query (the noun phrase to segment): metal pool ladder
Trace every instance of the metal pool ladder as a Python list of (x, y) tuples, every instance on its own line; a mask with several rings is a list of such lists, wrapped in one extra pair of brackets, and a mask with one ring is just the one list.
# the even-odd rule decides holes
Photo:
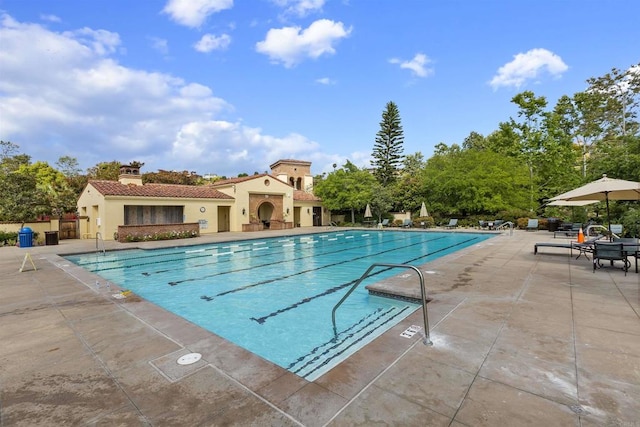
[(513, 237), (514, 223), (510, 221), (508, 221), (501, 224), (497, 227), (496, 226), (496, 230), (499, 230), (506, 229), (507, 225), (509, 228), (509, 235)]
[(423, 311), (424, 330), (425, 330), (423, 342), (426, 345), (431, 345), (433, 344), (430, 338), (426, 297), (426, 293), (423, 274), (419, 269), (413, 266), (404, 264), (397, 264), (375, 263), (374, 262), (349, 290), (334, 307), (332, 311), (332, 320), (334, 335), (337, 339), (337, 330), (335, 316), (336, 311), (340, 305), (344, 302), (363, 280), (369, 276), (371, 271), (376, 267), (399, 268), (411, 269), (415, 271), (419, 277), (421, 292), (421, 296)]
[(100, 247), (99, 243), (101, 243), (103, 256), (106, 252), (105, 245), (100, 232), (97, 232), (96, 235), (95, 240), (96, 238), (96, 251), (99, 252), (100, 252)]

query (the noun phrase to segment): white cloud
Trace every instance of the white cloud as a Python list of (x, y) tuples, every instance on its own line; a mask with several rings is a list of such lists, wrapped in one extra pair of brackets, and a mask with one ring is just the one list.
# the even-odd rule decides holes
[(57, 23), (61, 22), (61, 20), (58, 16), (50, 14), (41, 14), (40, 17), (40, 19), (45, 21)]
[(120, 42), (117, 34), (86, 29), (61, 33), (51, 31), (39, 25), (20, 23), (7, 15), (0, 15), (0, 26), (2, 77), (0, 81), (0, 139), (18, 144), (21, 152), (52, 164), (61, 156), (68, 155), (77, 158), (83, 169), (105, 161), (143, 161), (146, 170), (171, 169), (216, 173), (231, 176), (244, 171), (250, 173), (267, 169), (269, 164), (281, 158), (302, 158), (312, 160), (320, 156), (318, 144), (294, 133), (283, 137), (265, 135), (260, 129), (247, 126), (238, 120), (223, 121), (218, 118), (221, 114), (228, 116), (235, 111), (226, 101), (215, 96), (210, 87), (167, 74), (130, 68), (119, 63), (112, 53)]
[(303, 30), (299, 27), (287, 27), (269, 30), (264, 41), (256, 43), (256, 50), (270, 57), (271, 61), (275, 63), (281, 63), (288, 68), (295, 66), (307, 57), (315, 59), (323, 55), (331, 55), (335, 53), (334, 45), (340, 40), (349, 36), (352, 30), (351, 28), (344, 29), (344, 23), (323, 19), (314, 22), (307, 28)]
[(205, 34), (194, 46), (195, 49), (200, 52), (206, 53), (210, 52), (214, 50), (223, 50), (227, 48), (231, 42), (231, 38), (228, 34), (223, 34), (219, 36), (216, 36), (212, 34)]
[(149, 37), (148, 39), (150, 40), (152, 48), (157, 51), (163, 55), (167, 56), (169, 52), (168, 41), (165, 39), (160, 38), (156, 37)]
[(538, 79), (545, 71), (550, 75), (557, 78), (567, 71), (568, 67), (559, 56), (545, 49), (537, 48), (524, 53), (519, 53), (515, 55), (513, 60), (499, 68), (497, 73), (489, 83), (495, 89), (502, 86), (519, 88), (524, 85), (527, 81)]
[(169, 0), (162, 11), (169, 15), (172, 20), (182, 25), (193, 28), (199, 28), (210, 15), (233, 7), (233, 0)]
[(413, 75), (420, 77), (426, 77), (433, 74), (433, 69), (426, 66), (432, 61), (423, 53), (417, 53), (414, 58), (408, 61), (405, 61), (395, 58), (390, 59), (389, 62), (393, 64), (399, 64), (401, 69), (408, 69), (412, 71)]
[(289, 14), (294, 15), (301, 17), (307, 16), (310, 13), (321, 11), (325, 3), (325, 0), (273, 0), (274, 4), (285, 9), (285, 14)]
[(334, 85), (336, 82), (328, 77), (324, 77), (315, 80), (316, 83), (324, 85)]
[(225, 159), (225, 167), (238, 173), (244, 172), (248, 173), (263, 172), (266, 166), (282, 158), (307, 158), (308, 153), (319, 150), (318, 144), (298, 134), (290, 134), (283, 138), (279, 138), (262, 134), (261, 129), (248, 127), (236, 122), (221, 121), (212, 120), (185, 123), (179, 130), (173, 143), (172, 156), (186, 163), (201, 162), (205, 164), (217, 164), (221, 158)]

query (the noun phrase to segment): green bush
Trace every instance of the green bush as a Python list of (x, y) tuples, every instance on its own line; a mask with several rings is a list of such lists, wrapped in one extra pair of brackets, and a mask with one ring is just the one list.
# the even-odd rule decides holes
[(0, 246), (4, 246), (6, 245), (10, 246), (14, 246), (18, 240), (18, 233), (14, 232), (0, 231)]

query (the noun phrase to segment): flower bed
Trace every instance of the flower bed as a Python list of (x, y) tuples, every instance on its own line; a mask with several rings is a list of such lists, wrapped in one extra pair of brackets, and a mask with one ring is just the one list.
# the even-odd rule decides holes
[(199, 237), (199, 223), (181, 223), (179, 224), (166, 224), (144, 225), (136, 225), (118, 226), (118, 231), (114, 234), (114, 239), (120, 242), (134, 242), (151, 241), (181, 239)]

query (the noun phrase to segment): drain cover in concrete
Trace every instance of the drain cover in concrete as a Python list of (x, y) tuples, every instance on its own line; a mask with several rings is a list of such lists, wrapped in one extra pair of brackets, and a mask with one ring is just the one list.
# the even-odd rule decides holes
[(202, 355), (199, 353), (190, 353), (180, 357), (177, 361), (178, 364), (183, 365), (189, 365), (197, 362), (201, 359)]

